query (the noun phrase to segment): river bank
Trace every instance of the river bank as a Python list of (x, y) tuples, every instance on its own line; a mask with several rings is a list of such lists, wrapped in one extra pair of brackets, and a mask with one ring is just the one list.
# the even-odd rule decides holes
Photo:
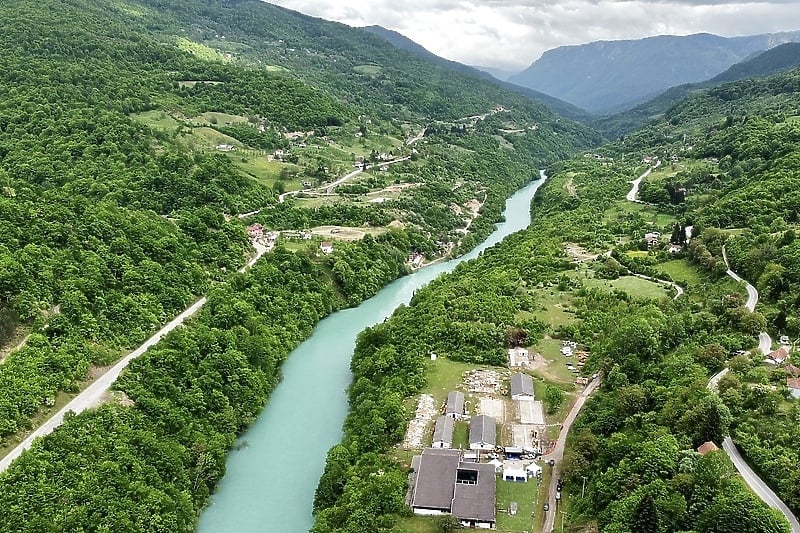
[(323, 471), (327, 450), (341, 439), (343, 422), (348, 410), (346, 389), (351, 380), (349, 365), (357, 335), (366, 328), (387, 319), (399, 305), (408, 303), (416, 290), (465, 261), (476, 258), (482, 251), (530, 224), (530, 202), (545, 179), (539, 179), (523, 188), (506, 201), (505, 219), (483, 243), (464, 256), (427, 267), (389, 284), (375, 296), (355, 308), (337, 312), (320, 322), (311, 337), (297, 348), (283, 365), (283, 379), (258, 419), (240, 439), (228, 458), (226, 474), (198, 523), (197, 532), (210, 533), (226, 530), (242, 532), (268, 532), (307, 531), (313, 523), (312, 502), (317, 483)]

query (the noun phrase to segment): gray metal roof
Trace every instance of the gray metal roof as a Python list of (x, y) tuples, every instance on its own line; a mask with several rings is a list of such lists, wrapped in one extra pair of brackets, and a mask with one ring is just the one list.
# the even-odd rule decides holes
[(433, 436), (433, 442), (444, 442), (452, 445), (455, 421), (452, 417), (445, 416), (440, 416), (436, 421)]
[(493, 417), (485, 415), (480, 415), (472, 418), (470, 424), (470, 429), (469, 436), (470, 444), (487, 444), (494, 445), (496, 442), (496, 425), (495, 420)]
[(465, 397), (463, 393), (458, 391), (452, 391), (448, 393), (446, 409), (446, 414), (455, 414), (460, 415), (464, 414)]
[(534, 385), (532, 377), (530, 375), (522, 373), (515, 373), (511, 375), (510, 382), (511, 397), (522, 395), (534, 397)]
[(429, 448), (424, 450), (419, 461), (419, 468), (412, 498), (412, 506), (430, 509), (437, 509), (449, 512), (451, 508), (458, 466), (460, 461), (460, 452), (457, 450)]
[(456, 483), (455, 488), (452, 507), (452, 514), (463, 520), (474, 520), (484, 522), (494, 522), (496, 518), (495, 508), (496, 484), (495, 469), (493, 465), (486, 463), (463, 463), (457, 468), (461, 470), (470, 470), (478, 472), (477, 483), (473, 484)]

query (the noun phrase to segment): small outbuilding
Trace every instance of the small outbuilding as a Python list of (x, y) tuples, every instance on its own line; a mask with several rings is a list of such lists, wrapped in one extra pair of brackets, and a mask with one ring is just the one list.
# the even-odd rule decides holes
[(800, 400), (800, 379), (796, 378), (787, 378), (787, 386), (792, 397)]
[(459, 391), (452, 391), (448, 393), (445, 411), (445, 415), (456, 419), (460, 419), (464, 417), (465, 399), (464, 394)]
[(328, 255), (332, 253), (334, 249), (333, 245), (331, 242), (327, 241), (323, 241), (320, 245), (320, 250), (323, 254)]
[(514, 400), (518, 400), (524, 398), (534, 398), (534, 386), (533, 379), (530, 375), (522, 373), (513, 373), (510, 378), (510, 388), (511, 398)]
[(496, 443), (496, 423), (493, 417), (485, 415), (480, 415), (472, 418), (470, 422), (470, 430), (469, 434), (471, 450), (494, 450)]
[(433, 437), (432, 448), (443, 448), (447, 449), (452, 447), (455, 419), (447, 416), (440, 416), (436, 421)]
[(774, 363), (779, 364), (783, 363), (788, 357), (788, 349), (782, 347), (778, 349), (773, 351), (769, 355), (769, 357)]
[(707, 441), (698, 447), (697, 450), (703, 456), (713, 451), (719, 450), (715, 443), (711, 441)]

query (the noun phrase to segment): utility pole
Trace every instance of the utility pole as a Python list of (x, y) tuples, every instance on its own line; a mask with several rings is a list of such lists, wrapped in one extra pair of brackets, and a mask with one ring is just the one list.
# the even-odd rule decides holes
[(587, 478), (586, 476), (582, 476), (583, 483), (582, 486), (581, 498), (584, 498), (585, 486)]

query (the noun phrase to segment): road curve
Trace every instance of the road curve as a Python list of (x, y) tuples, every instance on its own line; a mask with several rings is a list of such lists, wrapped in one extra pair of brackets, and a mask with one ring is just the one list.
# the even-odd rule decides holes
[[(118, 362), (35, 430), (4, 457), (0, 461), (0, 472), (5, 471), (11, 463), (25, 451), (30, 448), (35, 439), (49, 434), (62, 424), (65, 416), (69, 412), (76, 414), (97, 406), (104, 401), (105, 395), (124, 369), (129, 365), (131, 361), (139, 357), (156, 344), (166, 335), (197, 313), (207, 303), (207, 298), (204, 296), (181, 313), (136, 349)], [(239, 272), (243, 272), (252, 265), (266, 252), (267, 248), (259, 243), (253, 243), (256, 253)]]
[(632, 184), (632, 188), (626, 196), (626, 199), (631, 202), (640, 203), (644, 203), (637, 199), (638, 192), (640, 187), (641, 181), (645, 178), (656, 168), (661, 164), (659, 160), (655, 165), (649, 168), (640, 176), (636, 179), (630, 182)]
[(679, 285), (673, 282), (659, 279), (648, 276), (641, 274), (632, 273), (630, 274), (636, 277), (657, 283), (676, 289), (676, 294), (672, 300), (676, 300), (685, 293), (684, 292), (683, 288)]
[[(731, 269), (728, 260), (725, 245), (722, 248), (723, 259), (727, 268), (726, 274), (736, 281), (745, 284), (748, 296), (745, 306), (750, 312), (754, 312), (756, 306), (758, 302), (759, 296), (756, 288), (742, 278)], [(759, 333), (759, 351), (764, 355), (768, 355), (771, 351), (772, 339), (766, 331)]]
[(769, 506), (780, 511), (788, 521), (793, 533), (800, 533), (800, 523), (797, 518), (781, 499), (772, 490), (750, 467), (744, 459), (730, 437), (726, 437), (723, 442), (723, 448), (747, 484), (756, 495)]
[(553, 531), (557, 510), (555, 497), (557, 490), (557, 482), (565, 449), (566, 439), (571, 426), (588, 398), (596, 389), (599, 384), (599, 378), (595, 378), (588, 385), (574, 403), (563, 424), (553, 450), (548, 454), (543, 456), (543, 460), (548, 461), (552, 459), (555, 461), (555, 465), (552, 469), (548, 491), (547, 501), (550, 505), (550, 510), (546, 513), (542, 528), (542, 533), (549, 533)]

